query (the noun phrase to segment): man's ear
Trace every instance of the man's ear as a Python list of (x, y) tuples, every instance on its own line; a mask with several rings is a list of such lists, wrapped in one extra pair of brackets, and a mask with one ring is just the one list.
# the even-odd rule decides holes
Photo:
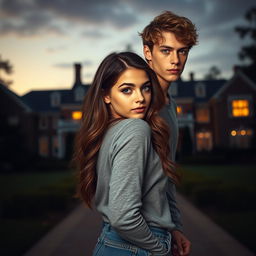
[(108, 104), (112, 103), (111, 102), (109, 95), (105, 95), (103, 98), (105, 103)]
[(148, 45), (144, 45), (143, 48), (144, 55), (146, 60), (149, 61), (153, 60), (152, 59), (152, 54), (150, 48), (149, 49)]

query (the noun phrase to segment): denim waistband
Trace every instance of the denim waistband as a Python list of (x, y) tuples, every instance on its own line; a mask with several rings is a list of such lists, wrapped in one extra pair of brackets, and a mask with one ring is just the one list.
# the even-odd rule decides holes
[[(169, 234), (168, 230), (156, 227), (150, 226), (149, 225), (149, 229), (154, 233), (154, 235), (160, 238), (166, 239), (164, 238), (170, 237), (170, 232)], [(102, 233), (109, 231), (113, 232), (111, 233), (116, 233), (117, 236), (119, 236), (117, 232), (113, 229), (109, 223), (105, 222), (103, 222), (102, 225), (103, 231)]]

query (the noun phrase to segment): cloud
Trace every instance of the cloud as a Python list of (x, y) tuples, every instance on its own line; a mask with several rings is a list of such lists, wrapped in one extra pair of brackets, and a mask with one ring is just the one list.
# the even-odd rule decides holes
[(0, 0), (0, 13), (4, 18), (4, 23), (0, 25), (0, 34), (5, 35), (10, 33), (14, 33), (18, 35), (32, 35), (43, 32), (63, 33), (63, 30), (58, 22), (64, 22), (87, 26), (94, 25), (111, 26), (117, 29), (124, 29), (137, 22), (137, 17), (135, 12), (129, 8), (129, 5), (117, 0), (108, 0), (107, 4), (102, 0), (89, 1), (79, 0), (74, 1), (66, 0)]

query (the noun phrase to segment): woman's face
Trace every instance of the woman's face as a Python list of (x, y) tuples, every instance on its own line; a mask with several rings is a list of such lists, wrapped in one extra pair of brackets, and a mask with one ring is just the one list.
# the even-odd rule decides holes
[(150, 104), (151, 98), (151, 84), (149, 79), (145, 71), (140, 69), (133, 68), (129, 68), (124, 71), (117, 81), (112, 87), (107, 95), (104, 96), (104, 100), (106, 104), (109, 104), (112, 115), (116, 118), (144, 118)]

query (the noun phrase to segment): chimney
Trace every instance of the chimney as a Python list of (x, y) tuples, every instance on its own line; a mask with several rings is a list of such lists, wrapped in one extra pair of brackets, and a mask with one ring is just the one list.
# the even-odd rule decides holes
[(194, 72), (191, 72), (189, 73), (190, 81), (194, 81)]
[(74, 87), (78, 85), (79, 85), (83, 84), (81, 82), (81, 64), (77, 63), (74, 64), (75, 72), (75, 80)]

